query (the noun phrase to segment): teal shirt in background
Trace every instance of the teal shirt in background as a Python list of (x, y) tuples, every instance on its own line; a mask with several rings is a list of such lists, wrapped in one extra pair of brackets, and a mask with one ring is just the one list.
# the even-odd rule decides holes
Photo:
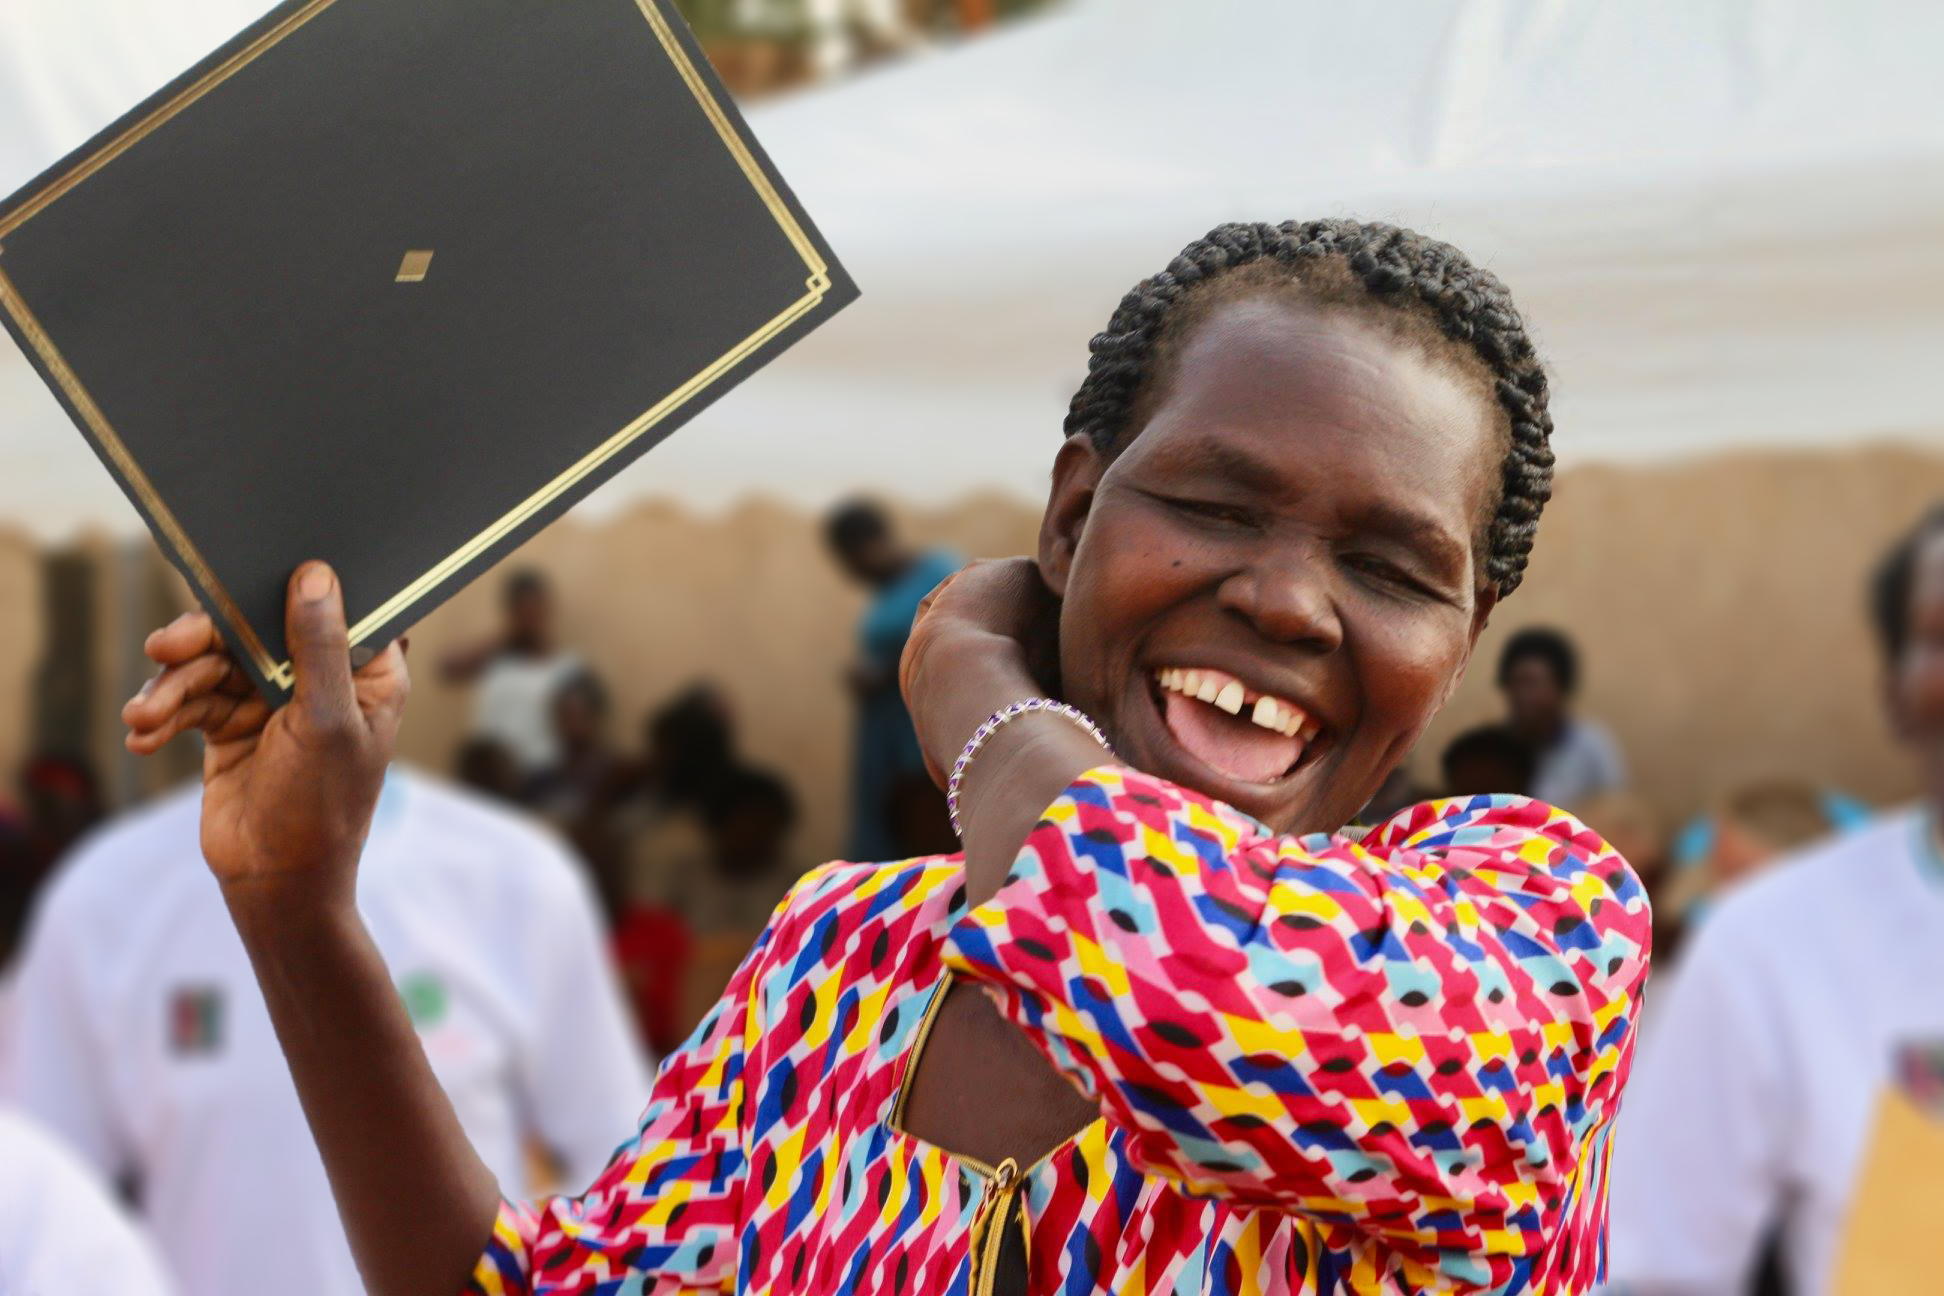
[(895, 675), (920, 603), (938, 584), (962, 566), (962, 559), (947, 550), (923, 552), (900, 578), (874, 596), (859, 624), (860, 654), (866, 663), (888, 669), (894, 681), (861, 699), (856, 735), (849, 858), (862, 863), (895, 860), (898, 850), (886, 811), (888, 795), (901, 778), (924, 773), (924, 759)]

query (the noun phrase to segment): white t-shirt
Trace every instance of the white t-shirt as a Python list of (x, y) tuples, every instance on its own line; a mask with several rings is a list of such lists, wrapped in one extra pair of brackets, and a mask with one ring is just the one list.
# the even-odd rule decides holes
[(1575, 807), (1592, 796), (1625, 788), (1626, 770), (1616, 742), (1602, 726), (1584, 719), (1570, 718), (1558, 741), (1540, 754), (1532, 792), (1534, 799), (1563, 808)]
[(15, 1113), (0, 1109), (0, 1296), (168, 1296), (170, 1286), (152, 1249), (85, 1165), (41, 1130)]
[[(1715, 1296), (1742, 1290), (1768, 1228), (1777, 1223), (1795, 1296), (1829, 1293), (1863, 1180), (1880, 1111), (1896, 1092), (1899, 1051), (1944, 1045), (1944, 864), (1937, 860), (1926, 817), (1906, 812), (1773, 869), (1723, 898), (1684, 953), (1679, 980), (1665, 989), (1651, 977), (1645, 994), (1656, 1026), (1643, 1037), (1615, 1130), (1610, 1186), (1610, 1291), (1633, 1296)], [(1911, 1238), (1911, 1260), (1935, 1277), (1934, 1237)]]
[(18, 979), (13, 966), (0, 970), (0, 1106), (12, 1105), (13, 1099), (12, 1061), (17, 1033), (18, 1007)]
[(524, 774), (531, 776), (551, 768), (559, 759), (559, 749), (553, 721), (553, 700), (561, 685), (584, 668), (578, 656), (564, 652), (536, 658), (501, 652), (486, 665), (479, 678), (474, 699), (472, 737), (489, 739), (504, 746)]
[[(191, 789), (114, 823), (87, 842), (53, 880), (34, 923), (20, 969), (16, 1099), (110, 1178), (133, 1173), (154, 1238), (190, 1296), (356, 1296), (361, 1290), (321, 1165), (249, 964), (199, 847), (200, 790)], [(590, 1182), (635, 1125), (651, 1084), (606, 953), (589, 884), (560, 846), (531, 823), (422, 776), (393, 770), (359, 872), (359, 908), (417, 1024), (429, 1058), (467, 1133), (509, 1198), (530, 1196), (522, 1136), (531, 1133), (560, 1158), (575, 1188)]]

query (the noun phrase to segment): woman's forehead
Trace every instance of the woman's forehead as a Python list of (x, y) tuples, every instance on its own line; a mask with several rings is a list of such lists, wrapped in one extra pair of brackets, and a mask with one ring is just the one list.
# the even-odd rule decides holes
[(1230, 302), (1212, 312), (1182, 347), (1168, 385), (1132, 450), (1169, 464), (1253, 465), (1264, 474), (1293, 479), (1314, 476), (1317, 469), (1385, 474), (1399, 490), (1423, 480), (1446, 492), (1461, 484), (1486, 486), (1502, 451), (1501, 416), (1468, 375), (1348, 312), (1256, 296)]
[(1186, 398), (1200, 404), (1257, 401), (1266, 417), (1322, 412), (1362, 421), (1373, 417), (1393, 421), (1402, 416), (1456, 423), (1465, 434), (1487, 438), (1503, 414), (1476, 365), (1460, 363), (1448, 345), (1434, 348), (1388, 322), (1336, 305), (1310, 303), (1294, 297), (1258, 293), (1224, 302), (1208, 311), (1179, 345), (1176, 364), (1156, 402), (1157, 409)]

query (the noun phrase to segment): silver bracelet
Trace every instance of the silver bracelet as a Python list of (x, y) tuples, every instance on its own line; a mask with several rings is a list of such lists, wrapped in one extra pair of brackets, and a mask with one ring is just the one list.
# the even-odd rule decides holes
[(1110, 759), (1115, 756), (1112, 746), (1098, 725), (1078, 708), (1052, 698), (1034, 697), (1015, 702), (991, 715), (974, 733), (954, 763), (947, 785), (947, 804), (953, 831), (962, 839), (959, 804), (962, 781), (974, 758), (1001, 727), (1021, 716), (1037, 712), (1058, 715), (1073, 722), (1098, 743)]

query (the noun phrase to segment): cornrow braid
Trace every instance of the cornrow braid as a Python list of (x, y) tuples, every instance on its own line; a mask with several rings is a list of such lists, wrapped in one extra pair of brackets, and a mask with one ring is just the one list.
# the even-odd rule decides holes
[(1271, 264), (1300, 284), (1333, 266), (1372, 300), (1414, 312), (1480, 360), (1510, 423), (1499, 498), (1488, 527), (1484, 573), (1503, 597), (1521, 583), (1543, 507), (1550, 497), (1553, 466), (1547, 376), (1505, 285), (1450, 245), (1395, 226), (1338, 219), (1303, 222), (1223, 224), (1186, 247), (1163, 271), (1141, 282), (1123, 298), (1105, 330), (1091, 339), (1088, 375), (1071, 402), (1064, 429), (1069, 436), (1085, 432), (1102, 451), (1115, 451), (1153, 375), (1156, 348), (1184, 304), (1228, 272), (1250, 265)]

